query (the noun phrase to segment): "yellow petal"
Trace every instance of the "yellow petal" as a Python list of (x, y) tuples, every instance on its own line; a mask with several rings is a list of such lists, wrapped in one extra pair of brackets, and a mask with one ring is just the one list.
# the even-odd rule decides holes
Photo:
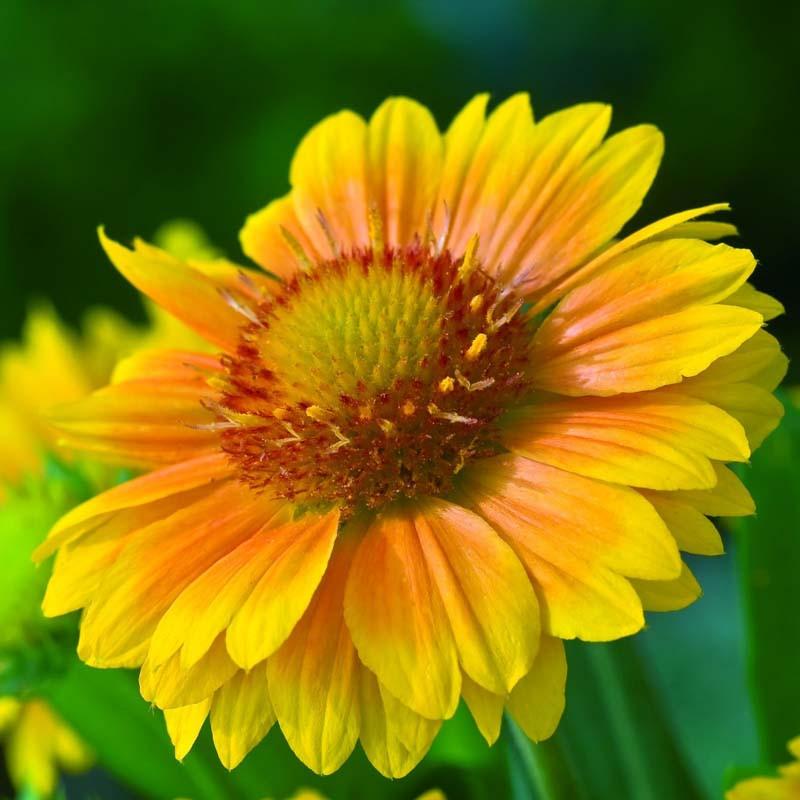
[(755, 505), (749, 493), (741, 481), (728, 467), (715, 462), (714, 467), (716, 478), (716, 485), (710, 490), (691, 490), (674, 492), (671, 496), (675, 499), (690, 505), (703, 514), (711, 516), (729, 517), (746, 516), (755, 513)]
[(678, 578), (667, 581), (648, 581), (636, 580), (632, 581), (634, 587), (640, 596), (645, 610), (663, 612), (683, 609), (699, 598), (702, 591), (694, 576), (684, 563), (682, 573)]
[(334, 509), (323, 515), (311, 512), (272, 533), (274, 537), (286, 543), (282, 552), (276, 556), (234, 617), (227, 632), (227, 646), (232, 659), (244, 669), (248, 670), (273, 653), (285, 640), (306, 609), (324, 573), (337, 533), (339, 521), (339, 509)]
[(502, 439), (509, 449), (526, 457), (593, 478), (647, 488), (667, 490), (712, 488), (717, 480), (711, 460), (746, 461), (750, 452), (743, 428), (733, 417), (711, 404), (675, 393), (662, 391), (623, 397), (555, 399), (524, 408), (508, 416)]
[(448, 217), (458, 213), (461, 195), (465, 185), (465, 179), (485, 126), (485, 113), (489, 98), (489, 94), (478, 94), (455, 117), (444, 136), (444, 156), (438, 197), (434, 209), (434, 230), (439, 233), (447, 231)]
[(245, 757), (267, 734), (276, 720), (270, 699), (265, 665), (261, 664), (248, 673), (240, 670), (214, 694), (210, 714), (212, 734), (217, 753), (223, 765), (230, 770), (238, 766)]
[(492, 693), (472, 681), (465, 673), (462, 678), (462, 696), (481, 734), (490, 746), (499, 738), (505, 700), (505, 696)]
[(495, 230), (488, 232), (485, 255), (491, 268), (496, 267), (506, 281), (524, 280), (530, 269), (547, 269), (547, 264), (540, 260), (534, 264), (529, 257), (534, 247), (552, 234), (552, 225), (546, 221), (549, 204), (557, 202), (560, 192), (601, 143), (608, 129), (611, 117), (611, 107), (597, 103), (577, 105), (549, 115), (535, 125), (530, 138), (529, 150), (523, 149), (520, 154), (531, 155), (523, 165), (525, 170), (520, 180), (511, 183), (512, 194), (507, 207), (496, 221)]
[(760, 313), (765, 321), (769, 321), (785, 313), (785, 309), (779, 301), (767, 294), (759, 291), (751, 283), (746, 283), (726, 300), (729, 304), (743, 307)]
[(445, 607), (429, 571), (413, 515), (407, 508), (380, 512), (364, 536), (353, 560), (345, 596), (345, 618), (361, 661), (374, 672), (391, 693), (411, 709), (431, 719), (447, 718), (455, 712), (459, 697), (461, 676), (456, 647)]
[(701, 373), (717, 359), (733, 352), (760, 329), (763, 320), (759, 314), (742, 308), (715, 304), (708, 306), (696, 306), (659, 317), (657, 307), (651, 307), (653, 318), (623, 327), (572, 347), (557, 348), (553, 342), (538, 340), (535, 350), (535, 367), (531, 382), (538, 389), (568, 395), (608, 395), (637, 392), (658, 388)]
[(380, 685), (371, 672), (363, 668), (359, 679), (360, 695), (361, 743), (365, 753), (374, 767), (387, 778), (401, 778), (410, 772), (419, 762), (428, 750), (442, 722), (424, 718), (403, 705)]
[(574, 270), (585, 259), (614, 236), (638, 209), (654, 178), (663, 153), (663, 137), (659, 130), (647, 124), (627, 129), (611, 137), (572, 173), (536, 222), (542, 234), (534, 239), (523, 260), (524, 271), (519, 271), (520, 285), (528, 297), (535, 299)]
[(513, 551), (482, 518), (463, 508), (444, 501), (431, 499), (417, 505), (414, 522), (430, 573), (438, 589), (448, 615), (464, 672), (480, 685), (496, 693), (506, 694), (530, 668), (538, 648), (539, 632), (537, 601), (525, 571)]
[(279, 723), (288, 743), (300, 760), (318, 774), (329, 774), (337, 770), (352, 752), (359, 735), (359, 696), (358, 677), (361, 670), (349, 632), (344, 622), (343, 603), (346, 580), (355, 545), (355, 538), (344, 535), (339, 541), (325, 575), (311, 603), (289, 638), (268, 662), (269, 689)]
[(648, 492), (643, 493), (661, 516), (682, 551), (694, 554), (711, 556), (723, 554), (724, 548), (720, 535), (713, 523), (703, 514), (691, 505), (674, 496), (680, 493), (670, 492)]
[(208, 715), (211, 705), (211, 697), (196, 704), (165, 710), (164, 714), (167, 728), (170, 738), (175, 749), (175, 757), (178, 761), (182, 761), (192, 748)]
[(543, 294), (534, 305), (533, 311), (538, 312), (547, 308), (572, 289), (585, 283), (604, 271), (615, 258), (647, 242), (654, 241), (680, 226), (698, 217), (730, 209), (729, 203), (717, 203), (676, 213), (656, 221), (611, 244), (604, 248), (584, 265), (558, 281)]
[(309, 239), (314, 240), (317, 249), (328, 253), (328, 246), (324, 239), (325, 233), (320, 226), (320, 211), (336, 242), (345, 250), (369, 244), (367, 190), (367, 126), (362, 118), (350, 111), (342, 111), (323, 120), (310, 130), (302, 140), (293, 159), (290, 172), (295, 212)]
[(494, 227), (501, 219), (505, 209), (519, 185), (532, 153), (534, 128), (530, 100), (527, 94), (521, 93), (508, 98), (491, 113), (482, 129), (480, 139), (473, 144), (471, 155), (459, 196), (442, 198), (452, 213), (452, 223), (447, 240), (448, 247), (455, 253), (463, 252), (470, 238), (476, 233), (487, 242)]
[(531, 670), (516, 686), (508, 699), (507, 706), (509, 712), (520, 727), (532, 741), (537, 742), (548, 738), (555, 732), (564, 710), (567, 667), (563, 644), (559, 638), (543, 637), (539, 654)]
[(428, 110), (414, 101), (404, 98), (390, 98), (375, 111), (369, 122), (367, 147), (370, 203), (374, 203), (383, 221), (387, 245), (400, 246), (412, 243), (414, 234), (424, 236), (439, 186), (443, 156), (443, 141), (434, 119)]
[(199, 704), (210, 697), (239, 671), (237, 666), (229, 657), (225, 647), (224, 637), (220, 636), (204, 656), (190, 668), (186, 669), (181, 666), (178, 654), (173, 655), (166, 663), (157, 665), (146, 659), (142, 666), (139, 678), (140, 691), (144, 699), (164, 710)]
[(701, 241), (677, 239), (645, 244), (611, 261), (603, 273), (587, 283), (573, 290), (544, 321), (535, 334), (531, 358), (547, 358), (548, 354), (579, 346), (596, 338), (648, 320), (678, 312), (695, 305), (708, 305), (724, 299), (744, 283), (755, 267), (755, 259), (750, 251), (721, 245), (713, 246)]

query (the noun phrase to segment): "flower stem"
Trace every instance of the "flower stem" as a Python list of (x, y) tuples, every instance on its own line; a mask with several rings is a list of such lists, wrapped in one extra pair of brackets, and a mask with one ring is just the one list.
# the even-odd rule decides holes
[(508, 746), (508, 754), (512, 787), (512, 797), (517, 798), (538, 798), (538, 800), (572, 800), (581, 796), (574, 776), (560, 744), (556, 736), (539, 744), (532, 744), (511, 717), (506, 713), (504, 721), (505, 738)]

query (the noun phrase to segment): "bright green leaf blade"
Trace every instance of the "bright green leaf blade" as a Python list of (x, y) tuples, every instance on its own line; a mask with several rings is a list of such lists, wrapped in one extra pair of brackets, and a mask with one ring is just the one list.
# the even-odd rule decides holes
[(240, 798), (239, 794), (222, 768), (196, 756), (187, 758), (183, 765), (176, 761), (167, 735), (162, 713), (154, 711), (141, 699), (134, 676), (127, 671), (91, 669), (76, 661), (66, 674), (46, 687), (45, 695), (58, 713), (94, 751), (101, 766), (146, 797), (190, 797), (194, 800), (210, 800), (221, 797)]
[(786, 415), (780, 427), (753, 456), (751, 468), (742, 471), (742, 476), (756, 503), (756, 516), (735, 520), (739, 570), (748, 635), (749, 673), (752, 697), (758, 722), (763, 759), (777, 765), (786, 761), (786, 742), (800, 732), (800, 616), (798, 609), (800, 595), (800, 411), (786, 401)]

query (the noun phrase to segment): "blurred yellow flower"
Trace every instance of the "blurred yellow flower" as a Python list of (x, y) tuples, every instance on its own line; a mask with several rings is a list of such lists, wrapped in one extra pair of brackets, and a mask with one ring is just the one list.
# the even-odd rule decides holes
[(791, 763), (778, 768), (778, 776), (772, 777), (763, 776), (746, 779), (742, 781), (726, 793), (726, 800), (800, 800), (800, 736), (789, 742), (788, 749), (796, 760)]
[(98, 309), (87, 314), (82, 335), (74, 335), (49, 305), (39, 305), (31, 311), (25, 323), (21, 343), (8, 343), (0, 348), (0, 484), (17, 482), (25, 473), (37, 473), (41, 467), (43, 452), (55, 447), (57, 434), (44, 418), (47, 410), (59, 404), (80, 399), (107, 381), (116, 362), (122, 356), (130, 353), (135, 331), (131, 325), (112, 312)]
[(88, 770), (93, 764), (93, 754), (69, 727), (64, 724), (46, 704), (39, 700), (22, 701), (8, 697), (0, 697), (0, 737), (4, 742), (8, 771), (14, 786), (20, 791), (27, 788), (33, 791), (37, 797), (48, 798), (55, 792), (60, 770), (77, 773)]
[(750, 251), (707, 242), (736, 232), (730, 225), (696, 219), (728, 207), (723, 203), (672, 215), (620, 239), (617, 234), (639, 208), (662, 158), (660, 131), (644, 124), (606, 138), (611, 109), (598, 103), (577, 106), (534, 122), (527, 95), (517, 95), (486, 115), (487, 96), (471, 100), (443, 135), (426, 108), (406, 98), (386, 100), (368, 122), (347, 110), (326, 119), (304, 137), (291, 165), (291, 192), (248, 219), (240, 236), (246, 253), (267, 272), (244, 271), (225, 262), (181, 259), (138, 240), (130, 250), (99, 234), (111, 261), (136, 287), (208, 340), (221, 354), (152, 351), (123, 362), (110, 385), (56, 414), (66, 444), (99, 458), (152, 471), (77, 508), (55, 526), (39, 557), (60, 550), (44, 604), (52, 616), (83, 608), (79, 655), (96, 667), (139, 667), (142, 696), (164, 710), (179, 759), (189, 750), (207, 716), (221, 761), (232, 769), (276, 722), (297, 755), (319, 774), (336, 771), (360, 741), (371, 763), (386, 776), (401, 777), (416, 765), (463, 698), (488, 742), (497, 738), (505, 708), (533, 741), (551, 736), (564, 708), (564, 639), (609, 640), (641, 630), (645, 611), (683, 608), (701, 593), (680, 553), (721, 554), (721, 538), (707, 516), (751, 514), (753, 502), (727, 462), (743, 462), (780, 420), (782, 408), (771, 394), (787, 367), (778, 344), (762, 327), (782, 306), (747, 283), (757, 263)]

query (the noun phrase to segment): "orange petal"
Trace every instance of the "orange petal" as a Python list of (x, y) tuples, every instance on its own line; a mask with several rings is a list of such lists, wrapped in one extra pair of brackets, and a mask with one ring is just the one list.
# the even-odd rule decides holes
[(556, 399), (529, 406), (509, 416), (503, 435), (504, 444), (511, 450), (534, 460), (594, 478), (646, 488), (666, 490), (712, 488), (717, 480), (710, 459), (726, 461), (747, 461), (749, 449), (742, 426), (727, 413), (706, 402), (664, 391), (622, 397)]
[(427, 719), (404, 706), (379, 683), (371, 672), (362, 668), (359, 680), (360, 694), (360, 738), (363, 749), (373, 766), (387, 778), (401, 778), (410, 772), (419, 762), (428, 750), (441, 725), (441, 721)]
[(313, 240), (316, 250), (331, 255), (319, 217), (320, 212), (336, 243), (346, 250), (369, 245), (367, 190), (367, 125), (361, 117), (350, 111), (342, 111), (323, 120), (310, 130), (300, 143), (291, 165), (290, 180), (293, 189), (292, 196), (296, 215), (308, 238)]
[(150, 247), (136, 251), (130, 250), (109, 239), (101, 228), (99, 234), (101, 243), (109, 258), (121, 273), (138, 289), (210, 342), (229, 352), (235, 351), (239, 337), (239, 330), (245, 319), (224, 300), (220, 292), (224, 285), (211, 279), (201, 271), (155, 248)]
[(258, 584), (286, 554), (289, 548), (298, 544), (298, 524), (290, 523), (292, 508), (288, 503), (276, 509), (272, 520), (262, 520), (258, 532), (213, 564), (190, 584), (175, 600), (158, 623), (149, 650), (149, 658), (154, 664), (163, 663), (180, 649), (182, 667), (189, 668), (202, 657), (221, 632), (225, 631)]
[(339, 540), (325, 575), (310, 605), (288, 639), (268, 662), (269, 689), (280, 726), (288, 743), (300, 760), (318, 774), (329, 774), (337, 770), (352, 752), (359, 735), (359, 692), (358, 679), (361, 668), (343, 614), (344, 591), (350, 564), (356, 543), (354, 538), (345, 535)]
[(310, 512), (272, 532), (270, 538), (274, 548), (264, 571), (250, 593), (236, 612), (227, 631), (227, 646), (232, 658), (244, 669), (248, 670), (272, 654), (286, 639), (306, 609), (325, 571), (337, 534), (339, 522), (339, 509), (334, 509), (324, 514)]
[[(36, 559), (41, 560), (52, 554), (61, 544), (72, 540), (110, 520), (114, 515), (125, 514), (148, 505), (167, 501), (174, 504), (169, 510), (175, 510), (182, 505), (179, 498), (184, 493), (202, 487), (208, 487), (231, 476), (231, 469), (227, 456), (221, 452), (195, 459), (190, 459), (123, 483), (83, 503), (66, 514), (54, 525), (46, 541), (33, 553)], [(131, 528), (136, 523), (131, 519)]]
[(210, 712), (213, 740), (221, 762), (230, 771), (238, 766), (245, 757), (267, 734), (275, 722), (275, 716), (269, 696), (265, 664), (261, 665), (249, 672), (239, 671), (215, 693)]
[(593, 640), (605, 640), (635, 632), (644, 624), (638, 599), (623, 575), (669, 579), (679, 574), (680, 560), (674, 540), (653, 507), (632, 489), (598, 482), (514, 456), (499, 456), (465, 469), (460, 498), (484, 517), (509, 544), (526, 567), (539, 596), (548, 633), (564, 638), (578, 637)]
[(539, 646), (538, 604), (525, 571), (513, 551), (484, 520), (466, 509), (444, 501), (431, 499), (417, 504), (414, 523), (430, 573), (439, 591), (448, 615), (463, 669), (472, 679), (485, 688), (499, 694), (506, 694), (530, 668)]
[(78, 653), (85, 662), (98, 666), (135, 666), (141, 662), (155, 628), (174, 600), (194, 579), (252, 535), (276, 510), (275, 504), (253, 494), (249, 488), (237, 482), (227, 482), (183, 509), (138, 531), (102, 581), (83, 616)]
[(355, 555), (348, 580), (345, 598), (345, 618), (360, 658), (367, 667), (374, 672), (390, 692), (411, 709), (431, 719), (447, 718), (455, 712), (460, 692), (460, 671), (456, 647), (445, 607), (429, 571), (413, 513), (404, 508), (380, 513), (366, 532)]
[(443, 155), (443, 142), (435, 121), (428, 110), (414, 101), (404, 98), (390, 98), (375, 111), (369, 122), (367, 144), (369, 193), (370, 203), (374, 203), (383, 221), (387, 245), (400, 246), (411, 243), (415, 234), (424, 235), (437, 193), (441, 174)]
[(512, 692), (507, 703), (508, 711), (529, 738), (535, 742), (548, 738), (555, 732), (565, 707), (565, 694), (567, 666), (563, 643), (559, 639), (543, 636), (540, 652), (531, 670), (519, 683)]
[(92, 455), (94, 459), (137, 468), (150, 468), (198, 457), (219, 449), (217, 432), (202, 427), (213, 423), (216, 417), (201, 404), (201, 397), (209, 392), (203, 383), (135, 380), (108, 386), (69, 406), (63, 406), (50, 413), (51, 422), (60, 434), (59, 443), (65, 447)]
[[(312, 263), (323, 260), (319, 252), (327, 252), (327, 243), (319, 238), (324, 235), (320, 227), (315, 228), (313, 239), (307, 234), (297, 217), (292, 193), (285, 196), (270, 203), (263, 209), (248, 217), (240, 233), (240, 240), (244, 253), (261, 267), (284, 280), (289, 280), (302, 266), (300, 259), (308, 258)], [(292, 239), (298, 244), (302, 252), (296, 252), (292, 245)], [(317, 244), (321, 249), (324, 243), (326, 249), (317, 251)]]

